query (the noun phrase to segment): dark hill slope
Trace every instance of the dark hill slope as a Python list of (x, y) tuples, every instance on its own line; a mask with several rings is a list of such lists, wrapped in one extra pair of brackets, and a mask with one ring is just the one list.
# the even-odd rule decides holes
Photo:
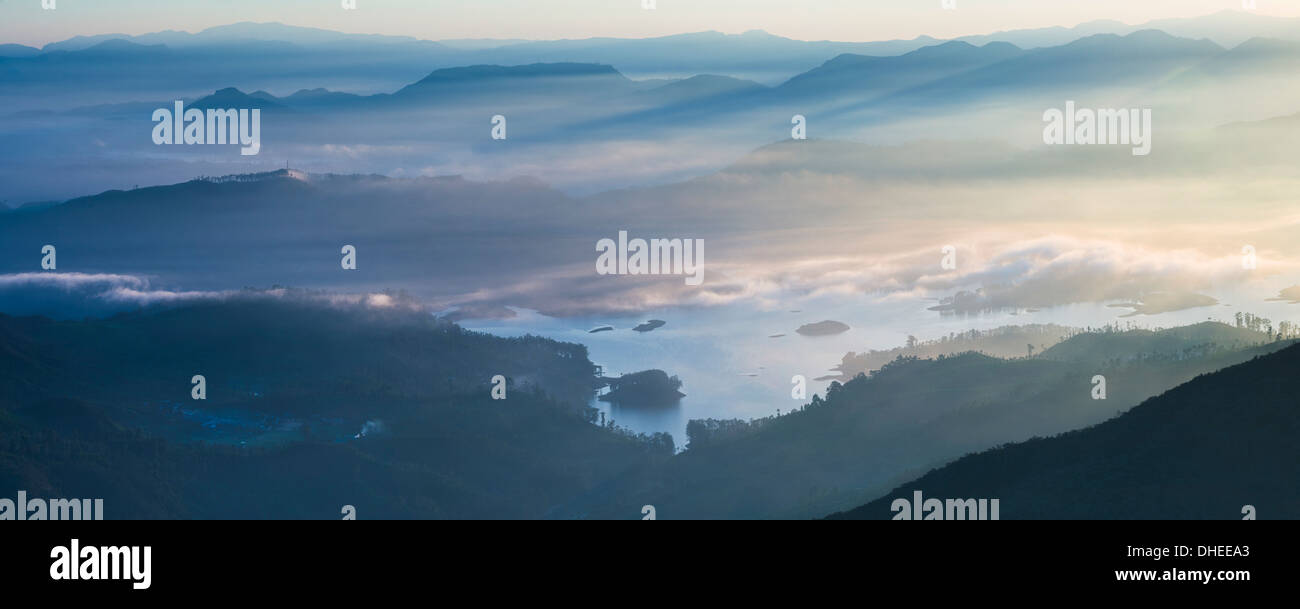
[(1259, 519), (1300, 518), (1300, 369), (1300, 346), (1294, 346), (1193, 380), (1149, 400), (1121, 416), (1092, 427), (1046, 439), (1035, 439), (969, 456), (934, 471), (867, 504), (831, 518), (891, 519), (890, 502), (920, 489), (929, 498), (999, 498), (1002, 519), (1240, 519), (1243, 505), (1255, 505)]

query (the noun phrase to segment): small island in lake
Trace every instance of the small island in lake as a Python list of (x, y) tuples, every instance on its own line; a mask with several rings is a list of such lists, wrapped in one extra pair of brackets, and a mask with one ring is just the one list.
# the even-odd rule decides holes
[(599, 400), (625, 406), (644, 406), (648, 407), (669, 406), (677, 403), (685, 395), (679, 391), (683, 382), (676, 376), (669, 376), (663, 370), (654, 369), (622, 375), (618, 378), (604, 378), (611, 391), (599, 396)]
[(841, 322), (830, 320), (823, 320), (825, 321), (802, 325), (796, 331), (798, 334), (806, 336), (822, 336), (838, 334), (848, 331), (851, 327)]
[(657, 328), (664, 326), (666, 322), (662, 320), (652, 319), (633, 328), (633, 330), (642, 333), (651, 331)]

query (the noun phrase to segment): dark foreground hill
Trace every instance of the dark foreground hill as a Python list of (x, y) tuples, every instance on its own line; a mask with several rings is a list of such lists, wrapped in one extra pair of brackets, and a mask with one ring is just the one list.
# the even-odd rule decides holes
[(1046, 439), (1035, 439), (971, 455), (936, 470), (856, 509), (830, 516), (837, 519), (891, 519), (890, 502), (920, 489), (926, 498), (999, 499), (1001, 519), (1241, 519), (1244, 505), (1254, 506), (1258, 519), (1300, 518), (1300, 377), (1300, 345), (1292, 347), (1195, 379), (1147, 401), (1119, 417), (1092, 427)]
[[(339, 518), (343, 505), (355, 506), (358, 518), (540, 518), (554, 506), (631, 467), (673, 453), (669, 436), (638, 436), (598, 423), (586, 401), (594, 392), (594, 368), (582, 346), (529, 337), (505, 339), (471, 332), (397, 304), (381, 307), (329, 303), (291, 294), (235, 296), (222, 301), (80, 321), (0, 316), (0, 497), (14, 498), (19, 489), (39, 498), (103, 498), (106, 518)], [(206, 376), (206, 400), (191, 399), (191, 376)], [(492, 376), (506, 377), (506, 399), (492, 399)]]

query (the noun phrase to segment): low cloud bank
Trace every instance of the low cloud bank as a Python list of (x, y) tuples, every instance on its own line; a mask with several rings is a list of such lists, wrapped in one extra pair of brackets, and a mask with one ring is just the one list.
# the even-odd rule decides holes
[(291, 299), (335, 306), (362, 307), (368, 309), (419, 308), (413, 299), (402, 293), (378, 293), (344, 294), (286, 288), (209, 291), (178, 291), (151, 287), (149, 279), (132, 275), (45, 272), (0, 275), (0, 313), (17, 316), (39, 315), (56, 319), (78, 319), (90, 317), (105, 317), (120, 313), (146, 309), (209, 302), (221, 302), (239, 299), (251, 300), (262, 299)]

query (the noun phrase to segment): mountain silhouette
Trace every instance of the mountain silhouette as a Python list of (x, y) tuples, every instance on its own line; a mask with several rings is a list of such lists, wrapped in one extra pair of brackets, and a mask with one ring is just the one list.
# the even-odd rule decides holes
[(1300, 363), (1300, 344), (1195, 379), (1148, 400), (1119, 417), (1088, 428), (1048, 438), (1038, 438), (967, 456), (898, 487), (876, 500), (830, 518), (861, 519), (890, 519), (890, 502), (920, 489), (928, 498), (1000, 498), (1001, 519), (1241, 519), (1244, 505), (1253, 505), (1260, 519), (1294, 519), (1300, 517), (1300, 450), (1295, 440), (1300, 432), (1300, 377), (1294, 373)]

